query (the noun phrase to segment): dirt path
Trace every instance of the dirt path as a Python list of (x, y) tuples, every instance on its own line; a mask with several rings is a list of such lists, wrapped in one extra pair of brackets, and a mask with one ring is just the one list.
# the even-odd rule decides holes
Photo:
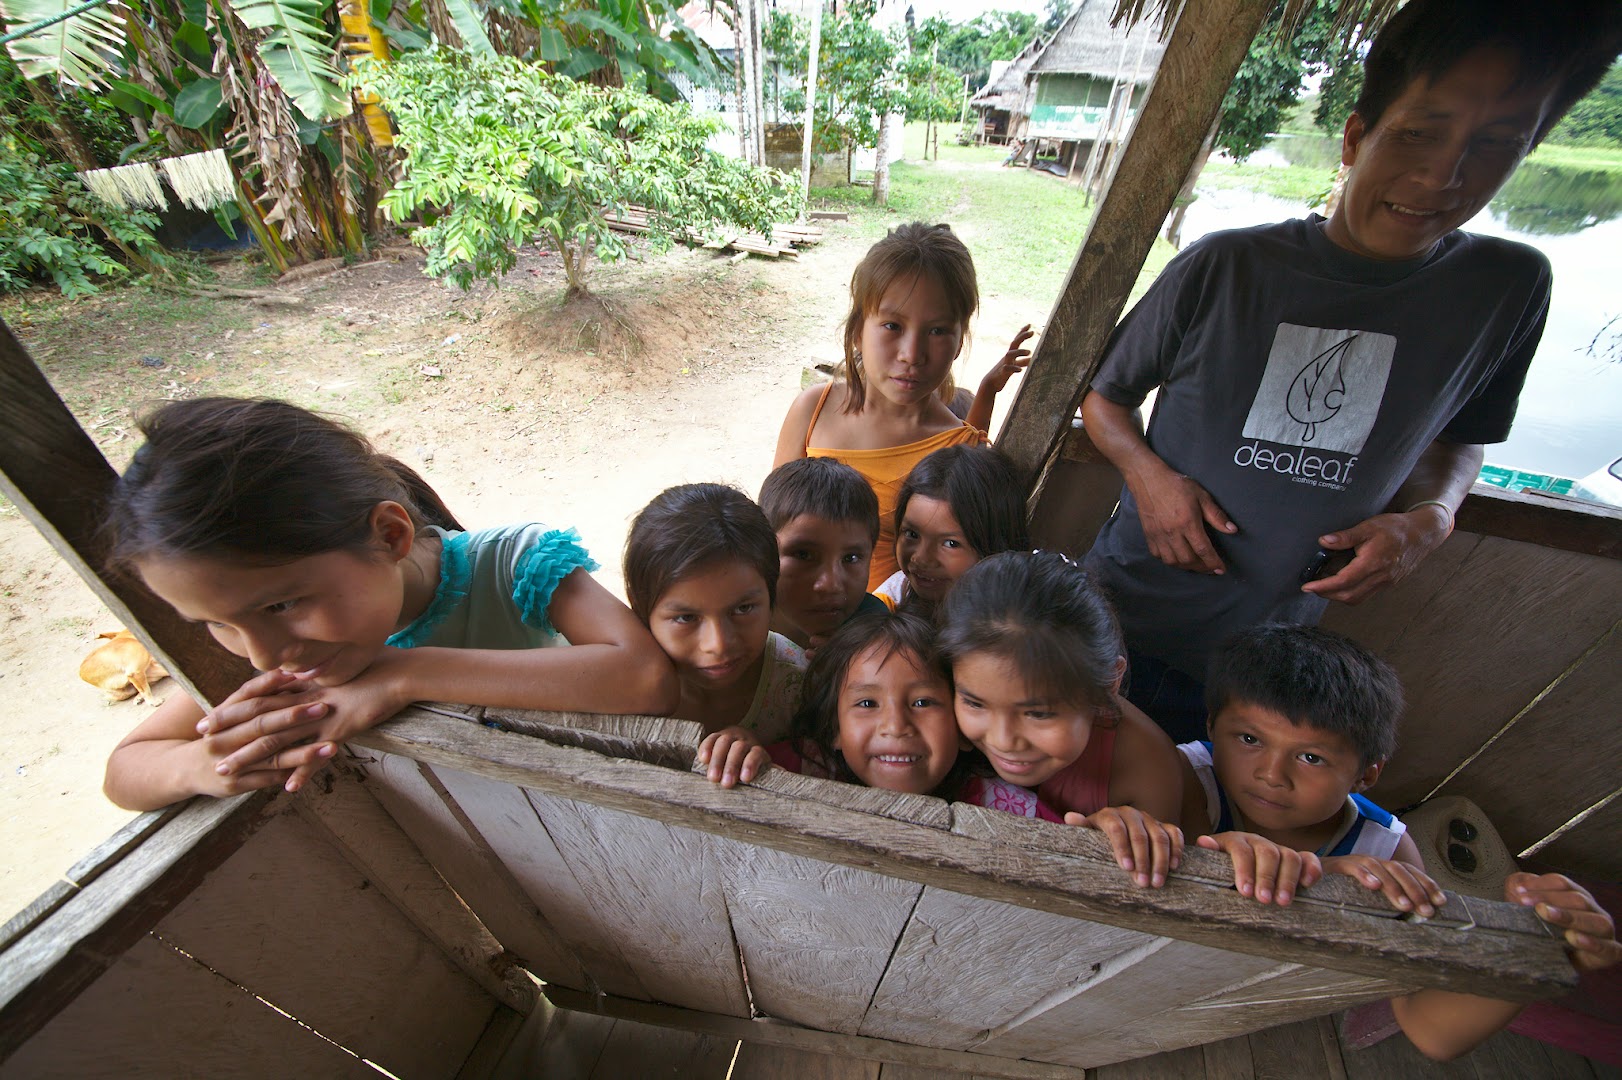
[[(604, 568), (598, 577), (619, 591), (619, 555), (629, 518), (659, 490), (679, 482), (719, 479), (754, 493), (769, 468), (781, 415), (809, 362), (835, 360), (850, 271), (883, 221), (831, 225), (824, 242), (796, 260), (731, 262), (712, 253), (680, 251), (594, 272), (592, 287), (611, 304), (558, 306), (562, 274), (551, 254), (529, 249), (500, 291), (481, 285), (466, 295), (426, 279), (410, 249), (292, 288), (305, 302), (302, 307), (262, 309), (236, 301), (172, 301), (140, 291), (113, 292), (74, 304), (38, 300), (0, 306), (3, 315), (117, 468), (134, 450), (133, 417), (147, 402), (207, 394), (269, 395), (340, 414), (422, 472), (471, 528), (529, 519), (576, 526)], [(24, 905), (128, 818), (99, 794), (103, 764), (112, 747), (149, 709), (135, 701), (106, 705), (77, 675), (79, 661), (114, 620), (12, 506), (0, 510), (0, 842), (9, 855), (0, 871), (0, 919)], [(1001, 296), (986, 282), (984, 309), (958, 380), (973, 387), (1020, 323), (1046, 317), (1045, 301)]]

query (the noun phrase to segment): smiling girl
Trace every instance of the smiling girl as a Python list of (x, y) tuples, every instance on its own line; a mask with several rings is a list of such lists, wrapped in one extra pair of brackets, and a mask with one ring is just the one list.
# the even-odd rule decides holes
[(952, 666), (958, 727), (1004, 781), (1033, 789), (1069, 822), (1099, 828), (1108, 833), (1119, 862), (1144, 885), (1160, 885), (1181, 854), (1182, 834), (1174, 824), (1181, 810), (1181, 765), (1169, 737), (1118, 693), (1125, 670), (1124, 650), (1114, 612), (1087, 573), (1060, 554), (1007, 552), (989, 557), (967, 570), (947, 595), (941, 609), (939, 647)]
[[(897, 227), (870, 249), (855, 270), (850, 286), (852, 303), (844, 325), (844, 379), (804, 391), (791, 406), (782, 425), (773, 467), (801, 457), (832, 457), (856, 468), (878, 496), (881, 528), (869, 572), (868, 590), (875, 589), (897, 571), (893, 514), (897, 492), (905, 476), (924, 456), (947, 446), (985, 443), (986, 433), (953, 415), (940, 394), (965, 343), (970, 319), (978, 307), (977, 283), (971, 255), (949, 226), (914, 222)], [(982, 387), (981, 397), (995, 393), (1010, 374), (1009, 364), (1029, 335), (1028, 327), (1017, 336), (1007, 355)], [(989, 402), (978, 402), (972, 414), (990, 416)]]
[(573, 533), (530, 524), (466, 533), (420, 476), (344, 426), (285, 402), (218, 398), (170, 403), (141, 422), (147, 439), (114, 489), (108, 517), (114, 567), (137, 575), (184, 618), (206, 624), (218, 643), (262, 671), (214, 709), (175, 694), (113, 750), (104, 788), (111, 801), (130, 809), (154, 809), (195, 794), (224, 795), (281, 784), (294, 791), (350, 737), (419, 700), (452, 700), (490, 706), (604, 712), (661, 712), (675, 700), (675, 677), (658, 647), (628, 610), (590, 577), (593, 564)]
[(929, 614), (964, 571), (992, 553), (1030, 548), (1021, 486), (1010, 462), (992, 447), (954, 446), (931, 453), (910, 471), (898, 495), (895, 513), (899, 570), (874, 593), (892, 607), (906, 602)]
[(782, 737), (797, 701), (805, 659), (798, 645), (769, 629), (779, 571), (777, 538), (761, 509), (743, 493), (719, 483), (673, 486), (656, 497), (633, 519), (624, 554), (624, 578), (631, 607), (676, 667), (681, 698), (673, 716), (701, 723), (711, 736), (724, 730), (753, 732), (763, 742)]

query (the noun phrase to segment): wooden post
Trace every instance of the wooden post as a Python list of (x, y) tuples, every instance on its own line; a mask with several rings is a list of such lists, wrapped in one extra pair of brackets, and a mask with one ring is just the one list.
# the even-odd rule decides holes
[(1047, 459), (1069, 426), (1143, 263), (1257, 29), (1271, 6), (1270, 0), (1207, 0), (1184, 7), (1143, 108), (1136, 137), (1123, 149), (1116, 180), (1099, 206), (1053, 309), (1032, 362), (998, 438), (998, 447), (1009, 455), (1033, 489)]
[(216, 703), (236, 690), (252, 673), (248, 665), (215, 645), (202, 625), (186, 623), (135, 579), (108, 576), (105, 570), (106, 538), (102, 532), (104, 509), (117, 475), (4, 322), (0, 321), (0, 442), (0, 492), (13, 501), (69, 565), (79, 573), (117, 619), (134, 632), (177, 681), (196, 698)]

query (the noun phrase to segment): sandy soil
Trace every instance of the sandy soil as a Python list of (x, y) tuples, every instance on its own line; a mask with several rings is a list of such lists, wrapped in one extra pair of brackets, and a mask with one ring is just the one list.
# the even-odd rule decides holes
[[(809, 363), (836, 359), (850, 271), (870, 241), (856, 224), (836, 224), (796, 261), (730, 260), (710, 252), (678, 251), (592, 272), (592, 287), (608, 303), (559, 306), (561, 271), (551, 253), (530, 249), (500, 290), (481, 285), (465, 294), (426, 279), (410, 248), (287, 289), (305, 302), (297, 308), (261, 308), (238, 301), (192, 302), (168, 308), (143, 293), (115, 292), (70, 305), (34, 297), (0, 306), (5, 318), (118, 469), (134, 450), (133, 417), (145, 403), (210, 393), (272, 395), (340, 414), (423, 473), (470, 528), (529, 519), (576, 526), (604, 568), (598, 577), (619, 591), (618, 557), (629, 518), (660, 489), (681, 482), (718, 479), (754, 492), (769, 469), (781, 416)], [(112, 747), (149, 709), (135, 700), (108, 705), (76, 676), (80, 660), (116, 622), (12, 506), (0, 506), (0, 843), (8, 854), (0, 874), (0, 919), (23, 906), (129, 817), (100, 795), (103, 764)], [(1021, 323), (1045, 318), (1046, 303), (989, 291), (957, 377), (973, 387)], [(157, 685), (159, 697), (179, 691), (167, 680)]]

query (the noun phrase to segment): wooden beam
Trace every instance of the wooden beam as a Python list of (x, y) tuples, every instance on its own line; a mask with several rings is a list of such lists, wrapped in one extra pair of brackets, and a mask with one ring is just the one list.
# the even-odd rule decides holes
[(192, 697), (218, 703), (253, 675), (248, 664), (215, 645), (204, 626), (185, 622), (134, 578), (109, 576), (104, 568), (108, 541), (102, 530), (106, 504), (117, 475), (4, 322), (0, 321), (0, 450), (0, 492), (13, 501), (68, 564), (81, 576), (117, 619), (130, 629)]
[(827, 1032), (765, 1018), (747, 1019), (603, 995), (594, 995), (547, 985), (542, 992), (558, 1008), (650, 1024), (716, 1034), (743, 1041), (790, 1047), (818, 1053), (985, 1076), (1021, 1080), (1082, 1080), (1083, 1070), (1066, 1067), (899, 1043), (888, 1040)]
[(1575, 974), (1558, 943), (1550, 937), (1480, 926), (1467, 930), (1401, 921), (1301, 902), (1286, 909), (1263, 907), (1231, 890), (1174, 876), (1162, 890), (1140, 889), (1108, 859), (1082, 857), (1064, 848), (1082, 838), (1057, 825), (1016, 845), (975, 836), (962, 836), (748, 787), (724, 790), (694, 775), (488, 729), (456, 725), (408, 711), (357, 738), (361, 745), (529, 788), (820, 860), (872, 871), (968, 895), (1240, 952), (1419, 986), (1433, 986), (1517, 1000), (1556, 996), (1575, 983)]
[(4, 1060), (108, 969), (264, 823), (272, 794), (262, 791), (225, 799), (194, 798), (183, 810), (73, 896), (0, 955), (0, 1061)]
[(1106, 197), (1099, 206), (1044, 329), (1040, 343), (996, 442), (1032, 484), (1066, 431), (1129, 296), (1140, 269), (1219, 110), (1224, 95), (1263, 19), (1273, 6), (1272, 0), (1200, 0), (1183, 8)]

